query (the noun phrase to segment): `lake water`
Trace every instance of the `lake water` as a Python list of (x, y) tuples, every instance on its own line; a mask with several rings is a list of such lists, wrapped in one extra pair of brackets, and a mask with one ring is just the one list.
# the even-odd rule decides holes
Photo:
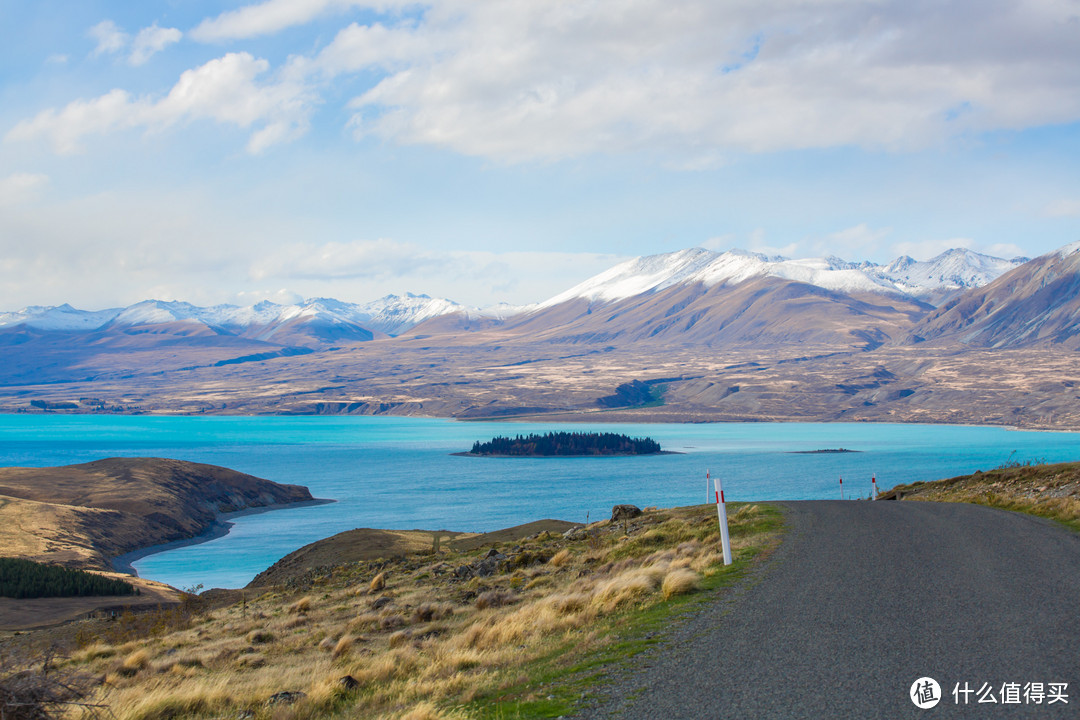
[[(1008, 461), (1044, 460), (1050, 462), (1080, 460), (1080, 435), (961, 426), (866, 424), (616, 424), (468, 423), (437, 419), (350, 417), (192, 417), (0, 415), (0, 466), (48, 466), (83, 462), (113, 456), (157, 456), (221, 465), (279, 482), (307, 485), (315, 497), (335, 499), (335, 503), (239, 517), (226, 537), (145, 557), (134, 564), (140, 575), (181, 587), (239, 587), (285, 554), (315, 540), (358, 527), (487, 531), (548, 517), (582, 522), (607, 517), (613, 504), (672, 506), (706, 502), (705, 471), (722, 478), (728, 501), (839, 498), (838, 477), (843, 476), (846, 496), (870, 494), (870, 476), (876, 473), (880, 490), (902, 483), (943, 478), (996, 467)], [(624, 458), (506, 459), (453, 457), (450, 453), (468, 450), (475, 440), (556, 429), (617, 432), (654, 438), (666, 449), (684, 454)], [(861, 451), (841, 454), (794, 454), (835, 447)]]

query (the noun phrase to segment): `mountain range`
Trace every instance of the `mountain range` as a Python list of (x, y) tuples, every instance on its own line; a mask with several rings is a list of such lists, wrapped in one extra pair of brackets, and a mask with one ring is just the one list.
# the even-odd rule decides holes
[(429, 318), (451, 313), (468, 312), (467, 308), (452, 301), (408, 293), (403, 296), (390, 295), (365, 304), (353, 304), (325, 298), (314, 298), (297, 305), (281, 305), (266, 301), (247, 307), (228, 305), (198, 307), (185, 302), (148, 300), (127, 307), (96, 311), (81, 311), (66, 304), (55, 307), (31, 306), (16, 312), (0, 313), (0, 328), (22, 327), (48, 331), (95, 331), (116, 330), (178, 323), (188, 325), (188, 334), (207, 332), (232, 335), (270, 342), (293, 339), (298, 327), (307, 326), (308, 339), (333, 341), (343, 339), (370, 340), (379, 335), (395, 335)]
[(526, 306), (501, 305), (484, 309), (467, 307), (450, 300), (408, 293), (403, 296), (391, 295), (361, 305), (327, 298), (315, 298), (290, 306), (264, 301), (249, 307), (226, 305), (199, 307), (185, 302), (146, 300), (127, 307), (93, 311), (78, 310), (66, 304), (54, 307), (32, 306), (13, 312), (0, 312), (0, 329), (19, 328), (56, 332), (134, 332), (133, 328), (163, 327), (187, 336), (226, 335), (279, 344), (309, 344), (315, 342), (363, 341), (400, 334), (429, 319), (453, 314), (468, 319), (501, 321), (546, 310), (581, 298), (593, 305), (620, 301), (681, 286), (728, 287), (754, 279), (767, 278), (797, 282), (830, 291), (855, 295), (873, 293), (938, 305), (965, 290), (982, 286), (1028, 259), (1003, 260), (962, 249), (950, 250), (924, 263), (903, 255), (887, 265), (848, 262), (835, 257), (796, 260), (735, 250), (722, 253), (698, 248), (630, 260), (543, 302)]
[(606, 419), (719, 420), (746, 419), (975, 422), (1080, 428), (1073, 364), (1080, 342), (1080, 249), (1079, 242), (1034, 259), (999, 259), (957, 248), (923, 263), (904, 256), (885, 265), (828, 258), (795, 260), (735, 250), (720, 253), (698, 248), (629, 260), (545, 301), (527, 307), (479, 309), (421, 295), (390, 296), (362, 305), (321, 298), (294, 305), (219, 306), (203, 308), (180, 302), (145, 301), (126, 308), (86, 312), (65, 306), (0, 313), (0, 412), (69, 409), (74, 411), (418, 414), (457, 417), (587, 417), (602, 411)]

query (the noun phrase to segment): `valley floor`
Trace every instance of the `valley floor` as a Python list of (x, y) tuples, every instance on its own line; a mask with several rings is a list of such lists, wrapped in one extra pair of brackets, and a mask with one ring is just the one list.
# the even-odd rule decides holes
[(800, 347), (774, 351), (640, 345), (619, 348), (550, 343), (485, 344), (473, 334), (465, 338), (398, 338), (344, 346), (296, 357), (282, 357), (239, 365), (171, 367), (165, 357), (122, 356), (129, 367), (110, 365), (117, 357), (88, 358), (81, 369), (88, 377), (37, 385), (7, 384), (0, 388), (0, 412), (104, 412), (198, 414), (382, 414), (478, 419), (631, 422), (821, 421), (977, 424), (1065, 430), (1080, 429), (1080, 379), (1075, 352), (1048, 350), (958, 350), (928, 346), (873, 348)]

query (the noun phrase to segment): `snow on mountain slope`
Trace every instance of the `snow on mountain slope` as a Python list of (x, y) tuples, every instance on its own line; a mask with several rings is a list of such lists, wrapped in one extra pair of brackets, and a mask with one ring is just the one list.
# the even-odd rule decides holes
[(1080, 252), (1080, 240), (1075, 242), (1071, 243), (1064, 246), (1055, 251), (1061, 258), (1066, 258), (1079, 252)]
[(1045, 345), (1071, 350), (1080, 350), (1080, 243), (1074, 243), (1038, 257), (1012, 270), (986, 285), (970, 291), (943, 305), (914, 328), (909, 338), (910, 343), (945, 339), (976, 347), (1009, 348)]
[(483, 312), (471, 310), (450, 300), (408, 294), (403, 297), (391, 295), (366, 304), (352, 304), (328, 298), (313, 298), (296, 305), (280, 305), (266, 301), (245, 308), (228, 304), (201, 308), (186, 302), (146, 300), (124, 308), (90, 312), (78, 310), (68, 305), (56, 307), (32, 306), (17, 312), (0, 313), (0, 328), (20, 325), (44, 330), (67, 331), (93, 331), (108, 327), (120, 329), (138, 326), (180, 323), (203, 325), (216, 331), (270, 341), (287, 328), (289, 333), (295, 333), (298, 326), (316, 324), (324, 327), (351, 328), (361, 335), (372, 331), (397, 334), (429, 318), (457, 312)]
[(884, 266), (873, 267), (869, 271), (877, 276), (892, 282), (901, 290), (916, 297), (926, 297), (942, 291), (956, 291), (984, 286), (1009, 271), (1029, 260), (1026, 258), (1002, 259), (959, 248), (949, 250), (927, 261), (917, 261), (908, 256), (903, 256)]
[(112, 320), (119, 313), (121, 309), (112, 309), (90, 312), (76, 309), (67, 304), (55, 307), (31, 306), (15, 312), (0, 312), (0, 328), (19, 325), (37, 329), (58, 331), (91, 330), (98, 328)]
[[(735, 285), (754, 278), (772, 277), (796, 281), (843, 293), (901, 294), (938, 305), (966, 289), (981, 287), (1026, 261), (1022, 258), (1005, 260), (961, 249), (953, 249), (925, 262), (905, 256), (883, 266), (868, 262), (854, 263), (836, 257), (792, 259), (737, 250), (720, 253), (700, 248), (690, 249), (628, 260), (541, 303), (528, 306), (497, 305), (480, 309), (425, 295), (390, 295), (361, 305), (327, 298), (314, 298), (295, 305), (280, 305), (267, 301), (246, 307), (227, 305), (200, 307), (185, 302), (146, 300), (126, 308), (87, 312), (64, 305), (57, 307), (29, 307), (17, 312), (0, 313), (0, 328), (20, 326), (52, 331), (83, 331), (171, 323), (207, 326), (199, 331), (241, 335), (253, 339), (275, 342), (302, 337), (301, 326), (321, 327), (314, 337), (366, 339), (371, 331), (397, 336), (424, 321), (443, 316), (461, 315), (469, 319), (490, 319), (499, 321), (580, 298), (604, 304), (681, 285)], [(1080, 242), (1056, 252), (1080, 252)]]
[(404, 297), (391, 294), (371, 302), (355, 306), (355, 317), (369, 328), (392, 335), (397, 335), (427, 319), (449, 314), (469, 311), (466, 307), (450, 300), (406, 293)]
[(735, 285), (755, 277), (776, 277), (815, 285), (826, 289), (848, 293), (857, 292), (898, 293), (894, 283), (866, 272), (867, 264), (848, 263), (838, 258), (789, 259), (736, 250), (720, 253), (698, 248), (671, 253), (637, 258), (620, 264), (540, 304), (540, 308), (551, 307), (576, 298), (607, 302), (659, 291), (676, 285), (701, 283), (708, 287), (724, 284)]

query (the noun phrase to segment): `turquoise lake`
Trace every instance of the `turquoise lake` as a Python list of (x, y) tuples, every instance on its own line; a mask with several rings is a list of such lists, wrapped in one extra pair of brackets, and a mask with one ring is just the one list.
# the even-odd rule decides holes
[[(0, 466), (52, 466), (116, 456), (158, 456), (220, 465), (280, 482), (306, 485), (316, 497), (334, 499), (335, 503), (238, 517), (225, 537), (144, 557), (134, 564), (140, 575), (181, 587), (239, 587), (285, 554), (315, 540), (358, 527), (487, 531), (543, 518), (583, 521), (606, 518), (614, 504), (673, 506), (706, 502), (705, 471), (722, 478), (728, 501), (839, 498), (838, 477), (843, 476), (846, 496), (868, 496), (873, 473), (881, 490), (902, 483), (943, 478), (997, 467), (1008, 461), (1080, 461), (1080, 434), (1013, 431), (1009, 429), (961, 426), (866, 424), (609, 424), (469, 423), (438, 419), (351, 417), (192, 417), (0, 415)], [(558, 429), (615, 432), (655, 438), (665, 449), (683, 454), (624, 458), (504, 459), (453, 457), (450, 453), (468, 450), (475, 440)], [(797, 454), (836, 447), (860, 451), (841, 454)]]

